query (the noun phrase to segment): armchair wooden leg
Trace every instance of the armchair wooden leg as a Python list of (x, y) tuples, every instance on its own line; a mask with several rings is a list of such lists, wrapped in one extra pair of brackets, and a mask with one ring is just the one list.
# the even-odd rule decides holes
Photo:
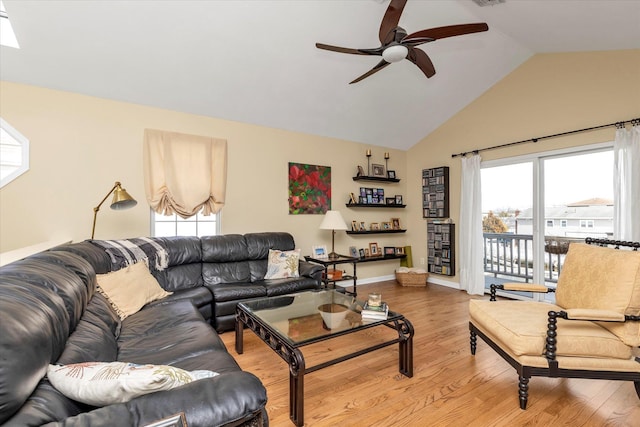
[(526, 377), (519, 376), (519, 393), (520, 409), (525, 410), (527, 405), (528, 397), (528, 388), (529, 378), (524, 378)]
[[(471, 354), (474, 355), (476, 354), (477, 342), (477, 334), (474, 332), (476, 331), (470, 331), (470, 344)], [(638, 383), (636, 383), (636, 388), (638, 388)]]

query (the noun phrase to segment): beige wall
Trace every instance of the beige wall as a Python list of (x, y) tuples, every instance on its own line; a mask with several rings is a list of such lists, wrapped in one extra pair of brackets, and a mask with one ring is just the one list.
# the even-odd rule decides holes
[[(144, 192), (142, 169), (142, 141), (144, 128), (151, 128), (218, 137), (228, 139), (228, 181), (226, 205), (222, 211), (222, 230), (223, 234), (265, 231), (286, 231), (292, 233), (303, 254), (310, 254), (312, 245), (323, 244), (331, 246), (331, 232), (318, 230), (322, 215), (288, 215), (288, 161), (332, 166), (332, 207), (340, 211), (346, 221), (388, 221), (392, 216), (401, 218), (401, 224), (406, 224), (404, 210), (378, 209), (349, 209), (344, 206), (351, 191), (357, 193), (360, 184), (352, 180), (358, 164), (366, 166), (365, 150), (372, 148), (372, 162), (384, 163), (383, 152), (390, 151), (389, 169), (395, 169), (400, 179), (406, 176), (406, 152), (334, 139), (314, 136), (85, 96), (2, 81), (0, 88), (0, 110), (2, 117), (30, 140), (31, 164), (30, 170), (0, 190), (0, 253), (49, 240), (71, 239), (77, 241), (90, 237), (93, 210), (117, 179), (139, 201), (132, 210), (114, 211), (108, 208), (109, 200), (100, 209), (95, 238), (123, 238), (150, 235), (150, 215)], [(404, 246), (404, 235), (349, 236), (339, 231), (336, 235), (336, 250), (344, 254), (350, 245), (365, 247), (371, 241), (390, 246)], [(363, 265), (359, 270), (361, 278), (391, 275), (398, 262), (386, 261)], [(400, 183), (385, 187), (392, 194), (405, 194), (405, 178)]]
[[(141, 142), (144, 128), (153, 128), (225, 138), (229, 141), (229, 166), (227, 202), (222, 214), (223, 234), (283, 229), (292, 233), (304, 254), (315, 244), (330, 244), (330, 233), (317, 230), (322, 216), (309, 215), (289, 216), (287, 206), (287, 165), (289, 161), (332, 166), (333, 208), (341, 211), (346, 221), (383, 221), (395, 215), (408, 230), (406, 234), (357, 236), (336, 235), (336, 249), (345, 253), (349, 246), (366, 247), (371, 240), (382, 246), (412, 245), (414, 264), (426, 257), (426, 227), (421, 210), (421, 172), (424, 168), (451, 166), (451, 214), (455, 223), (459, 222), (460, 160), (451, 158), (451, 154), (514, 141), (633, 118), (640, 116), (640, 50), (627, 51), (536, 55), (481, 96), (407, 152), (170, 111), (5, 82), (0, 83), (0, 115), (31, 141), (31, 170), (0, 190), (0, 252), (53, 239), (69, 238), (78, 241), (89, 237), (93, 209), (117, 179), (139, 200), (138, 206), (128, 211), (110, 211), (105, 203), (99, 215), (96, 238), (122, 238), (149, 234), (149, 214), (143, 190)], [(402, 182), (383, 186), (389, 194), (403, 194), (407, 209), (349, 209), (344, 206), (350, 192), (356, 192), (360, 186), (375, 186), (351, 181), (357, 164), (366, 166), (366, 148), (373, 148), (372, 161), (383, 163), (383, 151), (391, 151), (389, 169), (395, 169)], [(483, 161), (558, 148), (613, 140), (614, 128), (483, 153)], [(364, 279), (392, 274), (397, 262), (361, 264), (359, 277)], [(433, 281), (457, 286), (457, 277), (432, 276)]]
[[(640, 117), (640, 50), (535, 55), (407, 152), (407, 160), (409, 204), (407, 208), (408, 226), (411, 231), (408, 243), (412, 245), (415, 263), (426, 256), (426, 225), (421, 216), (418, 196), (422, 169), (441, 166), (450, 166), (450, 208), (453, 222), (459, 224), (460, 194), (460, 158), (451, 158), (451, 154), (537, 137)], [(490, 160), (543, 151), (614, 140), (615, 128), (611, 127), (603, 130), (585, 133), (481, 153), (482, 160)], [(435, 276), (438, 282), (448, 281), (456, 287), (458, 277)], [(455, 268), (459, 272), (459, 261)]]

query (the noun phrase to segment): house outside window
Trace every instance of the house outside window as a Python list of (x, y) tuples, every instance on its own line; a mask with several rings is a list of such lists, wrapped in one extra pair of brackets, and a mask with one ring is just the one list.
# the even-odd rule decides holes
[(185, 219), (175, 214), (167, 216), (151, 211), (151, 224), (152, 228), (151, 233), (153, 237), (188, 236), (195, 236), (199, 237), (217, 235), (220, 233), (220, 213), (206, 216), (201, 213)]
[(594, 220), (580, 220), (580, 228), (594, 228)]

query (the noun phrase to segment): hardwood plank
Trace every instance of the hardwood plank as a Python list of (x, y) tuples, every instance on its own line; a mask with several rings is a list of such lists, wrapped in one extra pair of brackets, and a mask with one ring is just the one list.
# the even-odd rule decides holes
[[(476, 356), (470, 355), (468, 323), (468, 301), (478, 296), (469, 296), (465, 292), (430, 284), (426, 287), (401, 287), (394, 280), (357, 287), (362, 299), (370, 291), (380, 292), (391, 308), (405, 315), (414, 326), (414, 378), (406, 378), (398, 373), (398, 346), (391, 346), (313, 373), (305, 376), (305, 426), (494, 426), (498, 427), (568, 425), (575, 426), (639, 426), (640, 402), (631, 382), (577, 379), (532, 378), (529, 384), (529, 403), (526, 411), (520, 410), (518, 400), (518, 378), (515, 370), (482, 341), (478, 340)], [(245, 331), (244, 354), (236, 355), (234, 348), (234, 334), (230, 331), (220, 336), (242, 368), (257, 375), (264, 383), (268, 393), (267, 409), (271, 426), (291, 426), (289, 415), (288, 366), (250, 331)], [(302, 348), (308, 366), (394, 336), (396, 332), (383, 328), (376, 328)]]

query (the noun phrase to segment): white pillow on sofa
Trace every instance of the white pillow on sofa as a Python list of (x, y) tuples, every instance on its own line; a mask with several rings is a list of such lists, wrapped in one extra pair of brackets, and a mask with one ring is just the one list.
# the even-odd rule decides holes
[(97, 275), (98, 291), (106, 297), (122, 320), (131, 315), (139, 311), (142, 307), (148, 303), (165, 297), (173, 293), (164, 290), (153, 276), (144, 262), (139, 262), (116, 271), (101, 275)]
[(271, 248), (268, 255), (268, 264), (267, 271), (265, 275), (265, 279), (273, 279), (282, 278), (299, 277), (299, 269), (300, 249), (288, 251), (272, 250)]
[(86, 362), (77, 364), (63, 365), (49, 365), (47, 376), (52, 385), (65, 396), (76, 401), (95, 406), (103, 406), (116, 403), (122, 403), (142, 395), (157, 391), (166, 390), (186, 384), (198, 379), (212, 377), (219, 374), (211, 371), (195, 371), (191, 372), (168, 365), (140, 365), (123, 362)]

